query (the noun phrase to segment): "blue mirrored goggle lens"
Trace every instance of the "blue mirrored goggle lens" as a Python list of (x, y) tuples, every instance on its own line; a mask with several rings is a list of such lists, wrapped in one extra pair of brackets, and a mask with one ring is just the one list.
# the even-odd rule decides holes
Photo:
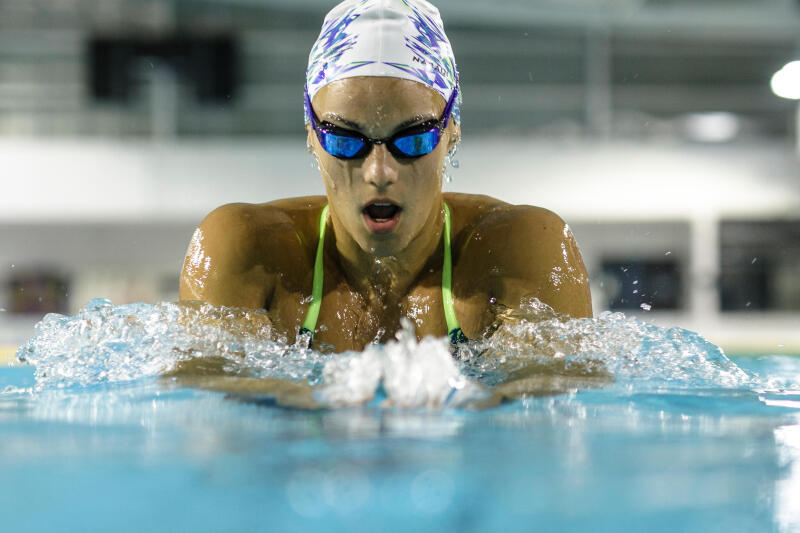
[(433, 151), (437, 146), (440, 136), (440, 131), (437, 129), (432, 129), (428, 131), (412, 135), (401, 137), (394, 140), (392, 145), (403, 154), (410, 157), (415, 157), (425, 155)]
[(364, 146), (364, 141), (357, 138), (346, 136), (342, 136), (323, 131), (320, 131), (318, 137), (323, 148), (328, 153), (335, 157), (347, 158), (351, 158), (357, 154)]

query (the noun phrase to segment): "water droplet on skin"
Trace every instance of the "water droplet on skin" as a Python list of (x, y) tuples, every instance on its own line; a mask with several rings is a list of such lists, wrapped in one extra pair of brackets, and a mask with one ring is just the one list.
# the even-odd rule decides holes
[(451, 149), (450, 149), (445, 157), (445, 160), (442, 169), (442, 178), (445, 183), (452, 183), (452, 177), (447, 170), (450, 165), (454, 168), (458, 168), (459, 164), (457, 160), (455, 160), (455, 156), (458, 150), (460, 139), (458, 139)]
[(322, 171), (317, 156), (312, 152), (310, 152), (312, 157), (312, 159), (310, 163), (311, 168), (317, 171)]

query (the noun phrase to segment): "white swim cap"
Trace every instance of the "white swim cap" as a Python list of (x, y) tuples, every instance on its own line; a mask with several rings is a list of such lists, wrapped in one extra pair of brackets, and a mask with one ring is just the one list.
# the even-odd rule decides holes
[[(382, 76), (406, 79), (422, 83), (438, 91), (447, 102), (458, 87), (458, 75), (452, 49), (444, 30), (438, 9), (425, 0), (345, 0), (332, 9), (325, 18), (321, 32), (310, 53), (306, 76), (306, 88), (310, 101), (322, 87), (336, 80), (358, 76)], [(461, 95), (459, 90), (452, 111), (453, 121), (460, 123)], [(305, 109), (306, 123), (310, 120), (309, 110)]]

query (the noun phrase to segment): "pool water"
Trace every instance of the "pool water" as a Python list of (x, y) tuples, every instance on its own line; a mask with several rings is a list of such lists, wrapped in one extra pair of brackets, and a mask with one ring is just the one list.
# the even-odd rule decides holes
[[(560, 394), (522, 397), (490, 409), (472, 410), (427, 402), (411, 407), (387, 407), (384, 399), (403, 396), (389, 385), (398, 368), (384, 364), (375, 396), (360, 405), (304, 410), (280, 407), (267, 396), (247, 397), (181, 386), (157, 376), (164, 371), (152, 354), (140, 360), (133, 357), (150, 349), (119, 337), (96, 337), (120, 308), (104, 307), (105, 319), (82, 331), (64, 316), (56, 327), (73, 351), (45, 354), (46, 332), (41, 328), (37, 347), (26, 352), (30, 365), (0, 368), (0, 524), (2, 531), (501, 531), (800, 531), (800, 358), (785, 356), (726, 357), (685, 332), (663, 330), (616, 316), (542, 329), (524, 325), (528, 341), (557, 327), (562, 334), (547, 341), (560, 350), (577, 329), (595, 339), (577, 349), (584, 361), (601, 336), (613, 382), (601, 387), (573, 388)], [(292, 362), (275, 371), (271, 347), (260, 346), (264, 359), (248, 369), (324, 382), (335, 374), (318, 371), (322, 355), (289, 353)], [(496, 372), (508, 370), (507, 358), (502, 365), (471, 362), (460, 371), (476, 386), (490, 389)], [(82, 351), (77, 335), (109, 348)], [(642, 342), (636, 347), (620, 331), (636, 327)], [(128, 317), (154, 312), (152, 307), (123, 310)], [(82, 320), (90, 324), (97, 309), (85, 311)], [(364, 353), (325, 357), (368, 359)], [(240, 337), (236, 349), (253, 356)], [(305, 356), (307, 375), (296, 375)], [(409, 350), (430, 355), (419, 343)], [(677, 370), (664, 357), (681, 360)]]

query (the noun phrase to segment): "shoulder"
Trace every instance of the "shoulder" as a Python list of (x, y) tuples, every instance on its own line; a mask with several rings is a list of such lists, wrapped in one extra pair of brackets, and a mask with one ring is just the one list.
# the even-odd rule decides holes
[(543, 301), (558, 311), (575, 316), (591, 316), (591, 302), (588, 290), (588, 277), (576, 242), (566, 222), (553, 211), (540, 207), (525, 205), (514, 205), (497, 201), (486, 201), (482, 210), (467, 210), (459, 237), (459, 254), (463, 267), (477, 278), (487, 275), (491, 292), (506, 305), (517, 306), (520, 298), (533, 296)]
[[(222, 229), (246, 233), (254, 230), (269, 229), (290, 229), (299, 223), (303, 212), (310, 212), (314, 209), (316, 197), (291, 199), (259, 204), (243, 203), (232, 203), (223, 205), (210, 212), (201, 223), (201, 227)], [(322, 205), (318, 205), (320, 210)]]
[(526, 205), (508, 205), (502, 209), (495, 210), (492, 214), (481, 221), (481, 227), (488, 231), (500, 232), (512, 241), (508, 244), (523, 243), (531, 243), (535, 242), (541, 245), (552, 244), (561, 244), (569, 233), (569, 227), (561, 217), (552, 211), (541, 207)]
[(492, 241), (498, 245), (514, 244), (518, 240), (524, 242), (547, 240), (562, 241), (568, 228), (564, 220), (554, 212), (544, 208), (535, 206), (510, 204), (488, 196), (464, 194), (446, 194), (445, 199), (453, 209), (454, 232), (458, 237), (453, 240), (463, 247), (478, 244), (482, 241)]
[(288, 284), (301, 282), (313, 254), (315, 223), (324, 205), (324, 196), (284, 200), (265, 204), (234, 203), (221, 206), (209, 213), (195, 231), (187, 250), (180, 281), (180, 299), (195, 299), (208, 301), (216, 305), (232, 305), (256, 308), (264, 306), (268, 301), (277, 276)]
[(209, 213), (197, 229), (202, 233), (207, 246), (221, 247), (240, 254), (250, 253), (256, 255), (265, 247), (288, 245), (294, 248), (307, 242), (315, 231), (317, 219), (322, 208), (325, 204), (324, 197), (305, 197), (281, 200), (264, 204), (233, 203), (220, 206)]

